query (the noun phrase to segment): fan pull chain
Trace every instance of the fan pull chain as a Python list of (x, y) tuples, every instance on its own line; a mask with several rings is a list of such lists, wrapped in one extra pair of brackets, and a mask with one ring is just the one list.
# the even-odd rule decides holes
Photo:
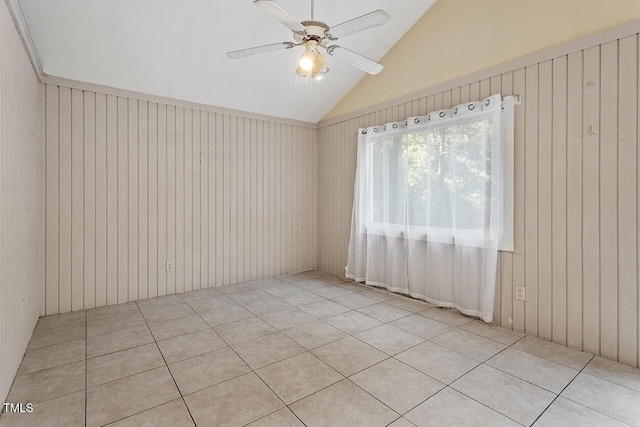
[(313, 79), (310, 77), (306, 77), (307, 95), (307, 103), (306, 108), (309, 110), (313, 102)]

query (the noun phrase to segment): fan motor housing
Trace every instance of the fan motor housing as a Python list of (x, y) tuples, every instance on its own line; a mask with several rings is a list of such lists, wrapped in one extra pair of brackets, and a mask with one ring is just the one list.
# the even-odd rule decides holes
[(298, 44), (307, 41), (312, 40), (316, 40), (319, 44), (324, 45), (327, 41), (325, 37), (325, 33), (329, 30), (329, 26), (322, 22), (318, 21), (303, 21), (300, 23), (306, 27), (306, 31), (303, 33), (294, 32), (294, 39)]

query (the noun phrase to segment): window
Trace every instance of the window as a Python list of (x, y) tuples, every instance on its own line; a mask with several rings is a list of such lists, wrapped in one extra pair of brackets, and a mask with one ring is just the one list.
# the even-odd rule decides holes
[(359, 130), (357, 165), (354, 187), (354, 199), (346, 276), (353, 279), (411, 295), (439, 306), (454, 307), (466, 314), (480, 317), (488, 323), (492, 319), (499, 250), (513, 251), (513, 107), (515, 98), (495, 95), (482, 101), (463, 104), (449, 110), (437, 111), (425, 117), (415, 117), (399, 122)]
[[(465, 104), (447, 112), (437, 112), (427, 117), (410, 120), (408, 125), (396, 123), (377, 128), (369, 135), (369, 197), (368, 228), (370, 232), (393, 234), (406, 233), (408, 238), (452, 242), (455, 238), (459, 244), (474, 245), (474, 241), (486, 239), (488, 233), (498, 230), (501, 250), (513, 250), (513, 136), (513, 107), (506, 102), (506, 108), (488, 108), (480, 103)], [(488, 99), (500, 103), (500, 96)]]

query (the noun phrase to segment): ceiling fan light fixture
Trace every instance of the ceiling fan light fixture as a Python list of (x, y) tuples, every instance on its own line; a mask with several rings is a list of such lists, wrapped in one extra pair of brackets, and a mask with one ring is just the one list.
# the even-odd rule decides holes
[(307, 56), (304, 56), (307, 54), (303, 54), (300, 59), (299, 63), (299, 67), (304, 70), (307, 71), (311, 70), (313, 67), (313, 58), (311, 58)]
[(299, 62), (299, 67), (306, 71), (310, 71), (314, 68), (315, 58), (319, 55), (317, 51), (316, 43), (310, 41), (306, 43), (306, 48), (305, 52), (301, 56)]
[(326, 64), (325, 56), (319, 53), (318, 53), (315, 59), (313, 68), (311, 71), (311, 77), (317, 80), (321, 80), (324, 74), (326, 74), (329, 70)]
[(313, 72), (320, 75), (328, 73), (330, 69), (327, 66), (325, 56), (319, 53), (318, 54), (314, 62)]
[(296, 69), (296, 74), (301, 77), (306, 77), (308, 72), (309, 71), (305, 70), (300, 66), (299, 65)]

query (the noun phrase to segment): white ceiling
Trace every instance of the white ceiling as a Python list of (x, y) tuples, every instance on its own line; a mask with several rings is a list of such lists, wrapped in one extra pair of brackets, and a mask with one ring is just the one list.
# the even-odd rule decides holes
[[(331, 71), (322, 81), (299, 85), (294, 84), (294, 71), (301, 47), (238, 60), (227, 59), (226, 52), (258, 45), (293, 40), (291, 31), (266, 15), (249, 0), (101, 0), (19, 0), (43, 70), (48, 75), (227, 108), (280, 117), (317, 122), (363, 77), (364, 73), (349, 66), (336, 57), (327, 57)], [(384, 9), (392, 16), (392, 25), (343, 38), (337, 43), (375, 60), (380, 59), (427, 10), (436, 0), (315, 0), (315, 18), (331, 26), (377, 9)], [(279, 0), (280, 4), (299, 20), (310, 19), (310, 0)]]

